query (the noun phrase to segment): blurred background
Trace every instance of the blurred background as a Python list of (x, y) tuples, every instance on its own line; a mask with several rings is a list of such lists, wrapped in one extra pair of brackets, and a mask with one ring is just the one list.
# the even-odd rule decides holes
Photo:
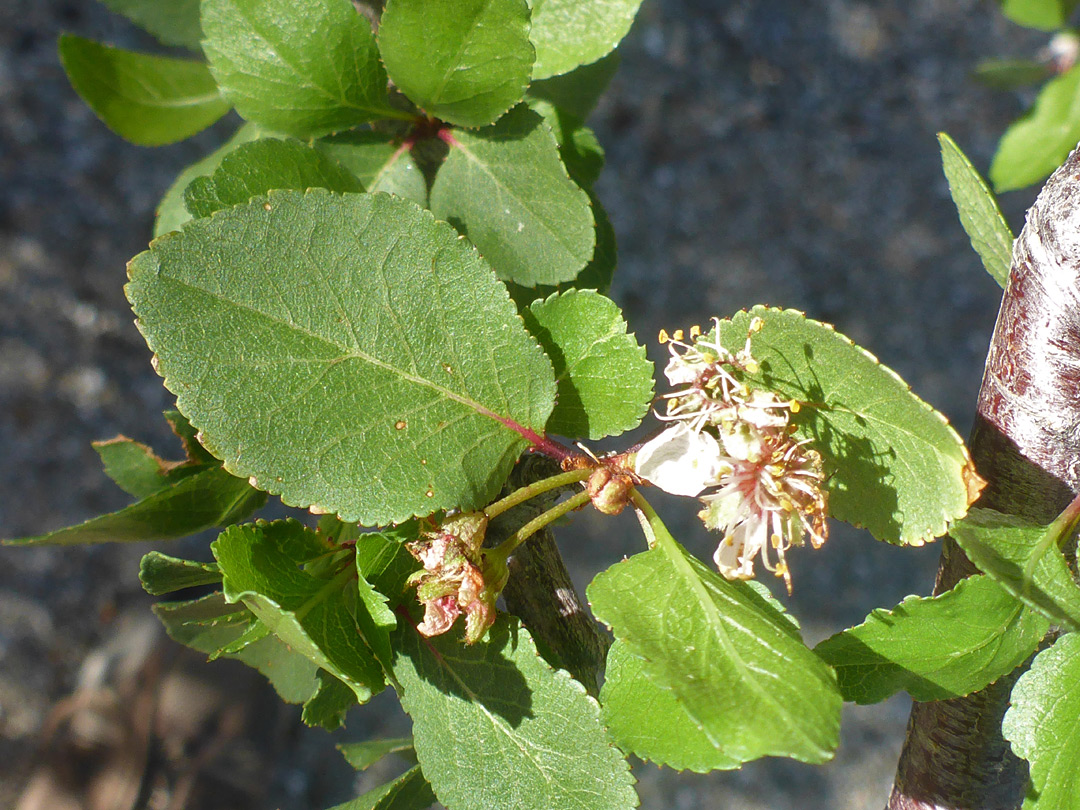
[[(968, 79), (979, 59), (1033, 54), (1048, 38), (1007, 23), (991, 0), (645, 0), (612, 85), (591, 121), (608, 155), (597, 189), (618, 234), (620, 266), (612, 293), (655, 360), (663, 357), (654, 335), (761, 303), (797, 308), (834, 325), (898, 372), (966, 437), (1000, 293), (971, 250), (949, 198), (934, 133), (947, 130), (983, 172), (1004, 127), (1032, 100), (1029, 94), (987, 90)], [(5, 0), (0, 15), (0, 538), (38, 534), (123, 506), (129, 499), (104, 476), (89, 442), (122, 433), (170, 454), (177, 446), (159, 412), (171, 406), (124, 300), (125, 262), (147, 245), (156, 202), (180, 169), (214, 148), (237, 125), (234, 117), (182, 144), (159, 149), (133, 147), (108, 131), (70, 89), (56, 57), (55, 38), (63, 30), (137, 50), (160, 50), (150, 38), (91, 0)], [(392, 775), (393, 761), (357, 777), (333, 749), (334, 741), (408, 732), (408, 721), (387, 696), (351, 713), (347, 731), (335, 736), (300, 726), (298, 709), (282, 706), (257, 677), (231, 662), (205, 663), (161, 638), (136, 575), (141, 546), (55, 549), (0, 549), (0, 806), (20, 808), (270, 808), (320, 810)], [(638, 765), (642, 807), (758, 810), (878, 808), (885, 802), (910, 705), (902, 695), (874, 708), (848, 707), (837, 760), (823, 768), (766, 760), (733, 773), (683, 774)], [(787, 602), (811, 644), (910, 593), (929, 593), (939, 551), (886, 548), (862, 533), (838, 526), (824, 550), (791, 554), (795, 593)], [(558, 538), (581, 588), (597, 571), (643, 546), (632, 521), (600, 521), (583, 512)], [(707, 558), (713, 545), (684, 503), (656, 498), (669, 526), (693, 551)], [(1015, 231), (1034, 197), (1034, 190), (1007, 194), (1002, 205)], [(206, 537), (172, 545), (169, 553), (206, 557)]]

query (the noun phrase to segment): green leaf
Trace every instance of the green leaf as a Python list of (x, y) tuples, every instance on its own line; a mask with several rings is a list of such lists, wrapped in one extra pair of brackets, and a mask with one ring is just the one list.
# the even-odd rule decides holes
[(1061, 164), (1080, 139), (1080, 64), (1046, 83), (1037, 96), (1034, 106), (1023, 117), (1011, 124), (1000, 140), (989, 171), (990, 179), (998, 193), (1020, 188), (1036, 183), (1047, 176)]
[(415, 761), (415, 752), (413, 746), (413, 737), (391, 738), (344, 744), (338, 744), (337, 748), (352, 767), (358, 771), (362, 771), (389, 754), (394, 753)]
[(145, 497), (160, 491), (169, 485), (167, 475), (176, 465), (171, 465), (159, 457), (146, 445), (123, 436), (119, 436), (113, 439), (91, 443), (101, 459), (104, 471), (117, 485), (127, 493), (137, 498)]
[(518, 455), (543, 427), (552, 408), (555, 385), (549, 362), (524, 328), (506, 292), (476, 251), (450, 229), (411, 203), (386, 195), (338, 195), (315, 189), (305, 194), (285, 190), (187, 225), (183, 231), (163, 237), (130, 263), (127, 292), (166, 384), (203, 437), (203, 444), (239, 475), (256, 477), (259, 487), (280, 495), (289, 506), (317, 506), (350, 522), (385, 524), (454, 507), (477, 508), (495, 496)]
[(217, 565), (212, 563), (204, 563), (171, 557), (156, 551), (151, 551), (143, 557), (140, 563), (139, 578), (144, 590), (150, 595), (161, 595), (196, 586), (219, 583), (223, 578)]
[(592, 289), (606, 295), (611, 286), (617, 263), (616, 235), (609, 219), (598, 198), (593, 193), (589, 192), (591, 202), (596, 223), (596, 248), (592, 259), (573, 280), (556, 285), (540, 285), (533, 287), (527, 287), (507, 281), (507, 287), (519, 310), (524, 310), (534, 301), (549, 297), (552, 293), (573, 289)]
[(985, 60), (977, 64), (971, 76), (981, 84), (999, 90), (1010, 90), (1041, 83), (1051, 77), (1052, 73), (1047, 64), (1038, 61), (1013, 59), (1005, 60)]
[(904, 689), (916, 701), (926, 702), (954, 698), (976, 692), (1016, 668), (1034, 651), (1049, 627), (1048, 620), (1028, 609), (988, 577), (978, 576), (960, 581), (953, 589), (933, 598), (910, 596), (891, 610), (876, 609), (861, 625), (840, 632), (818, 645), (814, 650), (835, 669), (843, 699), (861, 704), (877, 703)]
[(217, 526), (225, 526), (242, 519), (265, 503), (266, 495), (255, 490), (244, 480), (236, 478), (218, 466), (191, 475), (121, 510), (94, 518), (80, 524), (37, 536), (3, 541), (4, 545), (68, 545), (116, 542), (156, 541), (180, 538)]
[[(1074, 581), (1068, 565), (1061, 551), (1055, 545), (1044, 549), (1041, 544), (1048, 527), (1030, 524), (1020, 518), (1001, 514), (991, 510), (978, 508), (971, 510), (967, 517), (952, 527), (950, 534), (974, 564), (1015, 597), (1056, 623), (1073, 630), (1080, 629), (1080, 589)], [(1035, 554), (1040, 555), (1037, 561), (1032, 561)]]
[(185, 207), (196, 217), (205, 217), (221, 209), (244, 203), (273, 189), (293, 189), (301, 191), (315, 187), (341, 192), (360, 192), (365, 189), (354, 175), (318, 150), (294, 140), (260, 139), (240, 146), (225, 155), (213, 175), (194, 179), (185, 191)]
[(436, 799), (420, 768), (416, 766), (405, 772), (402, 776), (369, 791), (355, 799), (336, 806), (329, 810), (424, 810), (435, 803)]
[(143, 29), (152, 34), (163, 44), (183, 47), (198, 51), (202, 37), (199, 15), (200, 0), (102, 0), (103, 4), (111, 10), (124, 16)]
[(598, 439), (619, 434), (637, 426), (648, 411), (653, 395), (653, 364), (647, 359), (645, 350), (628, 331), (617, 304), (596, 292), (571, 290), (533, 303), (523, 314), (527, 328), (537, 339), (552, 361), (558, 386), (557, 403), (547, 423), (547, 431), (575, 438)]
[(499, 276), (526, 286), (553, 284), (572, 280), (593, 256), (595, 244), (594, 221), (587, 194), (572, 181), (560, 159), (555, 137), (539, 116), (523, 104), (509, 113), (493, 126), (474, 133), (456, 130), (452, 134), (449, 155), (436, 176), (430, 195), (431, 211), (439, 218), (452, 223), (479, 248)]
[(138, 145), (157, 146), (182, 140), (208, 127), (228, 112), (231, 106), (220, 94), (213, 78), (204, 64), (195, 61), (140, 54), (108, 46), (69, 34), (62, 34), (59, 39), (59, 54), (64, 69), (74, 89), (108, 127), (122, 137)]
[(584, 122), (592, 111), (601, 95), (607, 87), (619, 66), (619, 57), (617, 52), (613, 52), (607, 56), (593, 63), (581, 66), (568, 73), (537, 81), (533, 81), (528, 90), (528, 99), (541, 99), (549, 102), (580, 122)]
[(394, 671), (401, 685), (401, 704), (412, 717), (415, 749), (425, 774), (442, 803), (457, 810), (487, 810), (491, 808), (534, 808), (538, 810), (613, 810), (638, 806), (628, 765), (606, 738), (600, 719), (599, 706), (566, 671), (551, 669), (541, 658), (529, 634), (512, 617), (500, 616), (483, 642), (464, 646), (460, 630), (425, 640), (410, 626), (403, 626), (393, 638), (397, 657)]
[(275, 130), (299, 137), (316, 137), (382, 118), (409, 116), (391, 107), (387, 97), (387, 81), (368, 21), (346, 0), (306, 0), (300, 4), (290, 0), (202, 0), (203, 48), (218, 84), (243, 118)]
[[(169, 636), (177, 642), (209, 655), (215, 655), (245, 634), (255, 619), (244, 606), (227, 604), (220, 592), (199, 599), (182, 602), (161, 602), (152, 606), (152, 610), (163, 624)], [(237, 652), (223, 656), (241, 661), (254, 668), (267, 678), (281, 699), (290, 703), (302, 703), (308, 700), (317, 688), (317, 665), (292, 650), (271, 634)]]
[(317, 675), (319, 682), (318, 690), (303, 704), (302, 721), (310, 727), (319, 726), (329, 731), (333, 731), (343, 726), (346, 713), (357, 704), (356, 696), (349, 686), (324, 670), (320, 669)]
[(1080, 716), (1080, 635), (1070, 633), (1059, 638), (1053, 645), (1036, 656), (1028, 672), (1023, 674), (1012, 689), (1009, 708), (1002, 723), (1002, 733), (1010, 742), (1015, 753), (1030, 762), (1030, 782), (1022, 810), (1078, 810), (1080, 806), (1080, 735), (1076, 734), (1077, 720)]
[(988, 273), (1004, 289), (1008, 282), (1014, 237), (1001, 212), (994, 195), (978, 172), (951, 138), (944, 132), (938, 134), (942, 157), (943, 169), (963, 227)]
[(315, 142), (314, 146), (344, 166), (360, 180), (366, 190), (372, 193), (381, 191), (399, 196), (426, 207), (428, 194), (426, 181), (409, 148), (386, 140), (386, 136), (376, 132), (353, 131), (327, 137)]
[(215, 151), (184, 169), (176, 178), (157, 205), (154, 232), (155, 237), (178, 229), (193, 216), (186, 209), (184, 201), (184, 193), (188, 185), (198, 177), (211, 175), (220, 164), (224, 156), (240, 145), (262, 137), (275, 137), (265, 133), (256, 125), (248, 123), (240, 127), (228, 141)]
[(529, 38), (529, 8), (525, 0), (388, 0), (380, 20), (378, 44), (387, 72), (401, 92), (432, 116), (460, 126), (477, 127), (492, 123), (523, 97), (530, 78), (535, 52)]
[(809, 319), (797, 311), (758, 307), (721, 322), (722, 345), (734, 353), (745, 345), (752, 317), (761, 317), (765, 326), (752, 336), (752, 353), (761, 371), (746, 378), (753, 384), (804, 404), (793, 420), (800, 432), (825, 459), (830, 516), (867, 528), (877, 539), (916, 546), (944, 533), (950, 521), (962, 517), (982, 486), (964, 444), (940, 413), (915, 396), (898, 375), (830, 326)]
[[(656, 539), (654, 547), (600, 573), (586, 589), (595, 616), (610, 626), (617, 640), (626, 644), (628, 652), (641, 659), (640, 669), (655, 688), (671, 691), (667, 708), (680, 708), (669, 720), (680, 724), (684, 711), (714, 747), (714, 759), (724, 768), (765, 756), (785, 756), (812, 763), (829, 761), (838, 743), (841, 699), (833, 672), (803, 644), (796, 629), (775, 607), (743, 582), (729, 582), (691, 556), (674, 540), (654, 514), (648, 517)], [(688, 754), (684, 766), (695, 762)], [(623, 725), (634, 720), (623, 717)]]
[(699, 773), (737, 768), (743, 763), (740, 758), (730, 756), (711, 742), (699, 723), (692, 718), (674, 692), (654, 684), (643, 671), (644, 662), (632, 653), (627, 644), (617, 639), (608, 651), (605, 682), (600, 695), (604, 723), (616, 744), (623, 750), (645, 760), (678, 770), (689, 770)]
[(356, 573), (350, 561), (344, 569), (324, 571), (313, 562), (334, 553), (318, 535), (293, 520), (229, 527), (211, 546), (224, 576), (223, 591), (228, 602), (242, 602), (284, 643), (347, 684), (362, 704), (384, 687), (383, 671), (372, 652), (373, 639), (366, 635), (354, 617), (358, 611), (353, 583)]
[(572, 180), (584, 189), (589, 190), (598, 178), (604, 165), (604, 151), (592, 130), (582, 124), (579, 120), (552, 104), (542, 99), (529, 99), (529, 107), (542, 116), (545, 122), (550, 127), (558, 145), (560, 156)]
[(1015, 23), (1027, 27), (1048, 31), (1059, 29), (1065, 25), (1070, 15), (1077, 5), (1077, 0), (999, 0), (1004, 15)]
[(173, 410), (167, 410), (163, 414), (176, 436), (180, 439), (188, 461), (194, 465), (208, 463), (218, 465), (219, 461), (205, 450), (199, 441), (198, 433), (180, 412)]
[(543, 79), (568, 72), (579, 66), (594, 62), (610, 53), (627, 34), (642, 0), (532, 0), (532, 26), (530, 36), (536, 49), (536, 63), (533, 69), (533, 79)]

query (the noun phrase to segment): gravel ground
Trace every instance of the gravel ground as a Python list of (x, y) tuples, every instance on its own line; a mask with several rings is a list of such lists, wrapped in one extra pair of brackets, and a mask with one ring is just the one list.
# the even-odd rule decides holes
[[(974, 86), (966, 74), (981, 57), (1029, 54), (1042, 42), (1002, 20), (993, 3), (970, 0), (755, 0), (647, 0), (624, 50), (623, 64), (593, 121), (609, 160), (598, 189), (618, 232), (621, 266), (613, 293), (642, 337), (761, 303), (799, 308), (841, 330), (879, 356), (967, 434), (999, 295), (960, 230), (939, 165), (934, 132), (946, 129), (983, 168), (1001, 131), (1026, 99)], [(124, 505), (126, 499), (102, 474), (89, 441), (124, 433), (166, 450), (172, 438), (158, 413), (170, 405), (123, 299), (124, 263), (147, 242), (155, 203), (176, 173), (224, 138), (234, 120), (174, 147), (152, 150), (129, 146), (104, 128), (69, 88), (55, 55), (55, 37), (63, 29), (135, 49), (153, 48), (148, 39), (89, 0), (8, 0), (0, 10), (0, 309), (0, 537), (39, 533)], [(134, 576), (142, 548), (0, 550), (0, 806), (12, 806), (46, 745), (39, 737), (51, 706), (77, 685), (81, 662), (149, 604)], [(901, 741), (908, 705), (898, 697), (879, 707), (848, 711), (837, 761), (819, 769), (780, 761), (758, 762), (736, 773), (702, 776), (638, 767), (643, 808), (870, 809), (884, 802)], [(795, 558), (796, 591), (791, 603), (811, 643), (912, 592), (928, 591), (938, 552), (889, 549), (856, 532), (838, 529), (824, 551)], [(265, 776), (259, 807), (318, 808), (346, 797), (351, 778), (320, 732), (295, 731), (292, 711), (249, 747)], [(603, 523), (584, 514), (564, 546), (580, 583), (638, 545), (632, 523)], [(406, 728), (388, 700), (350, 723), (353, 737)], [(673, 529), (703, 555), (709, 542), (678, 503), (663, 501)], [(1015, 229), (1035, 192), (1018, 192), (1003, 202)], [(202, 538), (182, 546), (192, 554), (206, 548)], [(249, 700), (263, 706), (265, 693), (254, 686)]]

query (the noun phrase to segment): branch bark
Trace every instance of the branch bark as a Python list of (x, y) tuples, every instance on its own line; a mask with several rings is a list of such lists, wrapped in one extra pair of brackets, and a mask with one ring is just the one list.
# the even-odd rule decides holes
[[(604, 666), (609, 642), (589, 613), (575, 588), (563, 561), (550, 528), (546, 527), (533, 535), (515, 550), (508, 561), (510, 577), (502, 595), (508, 612), (520, 618), (529, 629), (540, 651), (551, 665), (566, 670), (595, 696), (599, 694), (598, 677)], [(580, 485), (551, 491), (515, 507), (494, 520), (488, 530), (486, 545), (497, 545), (519, 527), (552, 505), (562, 491), (580, 491)], [(543, 456), (526, 454), (513, 471), (503, 494), (561, 472), (557, 463)]]
[[(1012, 268), (988, 354), (970, 446), (978, 473), (989, 482), (976, 505), (1048, 524), (1080, 490), (1080, 148), (1045, 184), (1013, 249)], [(914, 705), (887, 810), (1012, 810), (1021, 806), (1027, 782), (1027, 764), (1014, 756), (999, 730), (1012, 687), (1022, 668), (979, 692), (960, 699)], [(939, 594), (976, 570), (952, 539), (945, 538), (934, 592)]]

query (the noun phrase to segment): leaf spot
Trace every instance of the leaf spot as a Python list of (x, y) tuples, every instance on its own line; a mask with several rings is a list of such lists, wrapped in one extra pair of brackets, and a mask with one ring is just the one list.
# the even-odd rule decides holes
[(405, 429), (407, 424), (404, 420), (400, 420), (395, 423), (395, 429), (399, 431)]

